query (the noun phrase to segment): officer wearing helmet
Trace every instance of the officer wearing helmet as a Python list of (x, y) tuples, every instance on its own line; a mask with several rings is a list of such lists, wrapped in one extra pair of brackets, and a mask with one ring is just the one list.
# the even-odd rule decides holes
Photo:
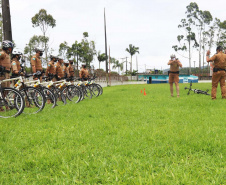
[(74, 77), (74, 71), (73, 64), (73, 60), (71, 57), (69, 60), (69, 68), (68, 66), (69, 73), (69, 77)]
[(88, 80), (89, 76), (89, 73), (87, 69), (86, 68), (86, 64), (82, 64), (82, 68), (79, 73), (79, 77), (83, 80), (86, 80), (84, 81)]
[[(43, 50), (39, 48), (35, 48), (35, 50), (36, 54), (31, 58), (32, 72), (35, 73), (39, 71), (42, 72), (43, 70), (41, 60), (40, 58), (43, 54)], [(36, 78), (35, 75), (33, 78), (36, 80), (39, 78)]]
[[(11, 65), (10, 56), (8, 56), (12, 53), (14, 45), (11, 41), (8, 40), (4, 40), (2, 43), (2, 51), (0, 53), (0, 80), (9, 79), (10, 77), (9, 72), (10, 74), (11, 69)], [(10, 86), (10, 82), (5, 82), (0, 85), (3, 87), (8, 87)]]
[[(10, 77), (9, 72), (10, 74), (11, 69), (11, 65), (10, 56), (8, 56), (12, 53), (14, 45), (11, 41), (7, 40), (4, 40), (2, 43), (2, 51), (0, 53), (0, 80), (9, 79)], [(10, 87), (10, 82), (3, 82), (1, 85), (1, 87)], [(5, 111), (2, 106), (1, 108), (0, 106), (0, 112), (1, 112)], [(9, 109), (9, 107), (6, 107), (6, 109)]]
[(182, 65), (180, 61), (178, 60), (174, 54), (173, 54), (169, 57), (171, 58), (168, 63), (169, 66), (170, 64), (169, 78), (170, 90), (172, 98), (173, 96), (173, 82), (174, 82), (176, 87), (177, 97), (179, 97), (179, 83), (178, 85), (179, 81), (179, 67), (182, 67)]
[(16, 50), (15, 49), (12, 53), (12, 75), (13, 77), (17, 77), (21, 75), (21, 76), (24, 75), (23, 71), (21, 71), (21, 68), (20, 61), (19, 61), (22, 55), (22, 53)]
[(45, 75), (49, 77), (50, 80), (55, 81), (56, 81), (56, 76), (55, 78), (56, 74), (56, 67), (55, 63), (57, 60), (57, 56), (50, 55), (50, 57), (51, 61), (48, 63)]
[(59, 80), (64, 77), (63, 69), (62, 65), (64, 61), (63, 62), (63, 58), (59, 57), (58, 58), (58, 62), (54, 65), (56, 65), (56, 76), (57, 80)]
[(69, 77), (69, 62), (68, 61), (64, 61), (63, 71), (64, 73), (64, 77), (67, 78)]

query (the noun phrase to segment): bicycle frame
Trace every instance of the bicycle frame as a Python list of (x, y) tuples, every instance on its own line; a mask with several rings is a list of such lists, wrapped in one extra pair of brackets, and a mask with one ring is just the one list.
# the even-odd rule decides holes
[(209, 94), (208, 93), (209, 90), (208, 89), (205, 91), (203, 91), (198, 89), (194, 89), (190, 88), (192, 87), (192, 82), (190, 82), (190, 87), (189, 88), (187, 87), (183, 88), (186, 90), (187, 88), (189, 90), (187, 94), (188, 96), (190, 93), (190, 91), (192, 91), (197, 94), (211, 95)]
[(12, 81), (19, 80), (22, 78), (18, 77), (17, 78), (7, 79), (0, 81), (0, 100), (3, 100), (6, 105), (8, 106), (8, 104), (4, 97), (3, 93), (3, 89), (1, 85), (3, 82), (7, 82)]

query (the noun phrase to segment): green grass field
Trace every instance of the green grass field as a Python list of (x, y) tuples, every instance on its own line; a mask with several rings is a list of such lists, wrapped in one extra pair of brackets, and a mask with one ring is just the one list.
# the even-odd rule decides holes
[[(170, 97), (169, 84), (152, 85), (133, 85), (109, 87), (105, 88), (102, 96), (89, 100), (85, 100), (77, 104), (70, 103), (51, 109), (46, 108), (38, 114), (27, 116), (23, 114), (17, 118), (7, 119), (0, 119), (0, 184), (130, 184), (226, 184), (226, 167), (225, 159), (226, 149), (225, 145), (226, 137), (226, 100), (221, 100), (220, 88), (218, 88), (217, 100), (213, 101), (210, 96), (194, 94), (188, 95), (184, 88), (190, 84), (180, 84), (180, 98)], [(211, 84), (193, 84), (193, 88), (205, 89), (211, 89)], [(146, 89), (146, 97), (139, 91)]]

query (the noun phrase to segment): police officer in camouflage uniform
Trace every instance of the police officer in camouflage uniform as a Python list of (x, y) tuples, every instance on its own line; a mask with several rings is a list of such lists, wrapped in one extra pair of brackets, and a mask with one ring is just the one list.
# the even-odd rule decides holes
[(69, 77), (69, 62), (68, 61), (64, 61), (63, 71), (64, 73), (64, 77), (67, 78)]
[[(40, 58), (43, 54), (43, 50), (39, 48), (35, 48), (35, 51), (36, 53), (31, 59), (32, 72), (35, 73), (39, 71), (41, 72), (43, 71), (41, 59)], [(32, 77), (36, 80), (39, 79), (35, 76)], [(40, 78), (40, 82), (42, 79), (43, 78)]]
[(73, 60), (71, 57), (69, 60), (69, 68), (68, 66), (69, 74), (69, 78), (72, 77), (74, 77), (75, 74), (73, 66)]
[(207, 62), (213, 62), (214, 68), (213, 67), (212, 83), (212, 87), (211, 96), (214, 101), (216, 98), (216, 96), (218, 84), (220, 81), (221, 92), (222, 98), (225, 99), (226, 99), (226, 89), (225, 84), (226, 66), (226, 54), (223, 53), (223, 48), (220, 46), (219, 45), (216, 49), (217, 54), (216, 54), (210, 58), (210, 51), (208, 50), (206, 54), (206, 58)]
[(45, 75), (49, 77), (49, 79), (53, 81), (53, 82), (56, 81), (56, 67), (55, 62), (57, 61), (57, 57), (52, 55), (50, 55), (50, 57), (51, 61), (48, 63)]
[(172, 98), (173, 96), (173, 83), (175, 83), (177, 95), (178, 98), (179, 96), (179, 83), (178, 85), (179, 81), (179, 67), (183, 68), (181, 63), (176, 57), (173, 53), (170, 57), (171, 58), (168, 63), (169, 66), (170, 64), (169, 78), (170, 90)]
[[(10, 56), (8, 56), (12, 53), (14, 45), (11, 41), (7, 40), (4, 40), (2, 43), (2, 51), (0, 53), (0, 80), (9, 79), (10, 77), (11, 65)], [(10, 82), (5, 82), (0, 85), (3, 87), (8, 87), (10, 86)]]
[(21, 71), (22, 69), (21, 70), (21, 65), (20, 60), (22, 53), (16, 50), (15, 49), (12, 53), (12, 76), (15, 77), (21, 76), (24, 75), (23, 71)]
[[(14, 45), (11, 41), (7, 40), (4, 40), (2, 43), (2, 51), (0, 53), (0, 80), (9, 79), (10, 77), (11, 65), (10, 56), (8, 56), (12, 53)], [(1, 84), (1, 87), (10, 87), (10, 82), (5, 82)], [(0, 111), (6, 111), (1, 107), (0, 107)], [(6, 107), (6, 109), (9, 109), (9, 107)]]
[(63, 59), (60, 57), (58, 57), (58, 62), (54, 65), (56, 65), (56, 76), (57, 80), (61, 80), (64, 76), (63, 68), (62, 64), (64, 63)]

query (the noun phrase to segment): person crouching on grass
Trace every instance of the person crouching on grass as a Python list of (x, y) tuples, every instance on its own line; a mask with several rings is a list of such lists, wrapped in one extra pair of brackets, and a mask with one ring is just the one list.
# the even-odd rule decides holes
[(169, 66), (170, 64), (169, 78), (170, 90), (172, 98), (173, 96), (173, 82), (174, 82), (176, 87), (177, 97), (179, 97), (179, 83), (178, 85), (179, 81), (179, 67), (183, 68), (182, 67), (182, 65), (181, 63), (178, 59), (177, 60), (175, 55), (171, 55), (170, 57), (171, 59), (168, 63)]

